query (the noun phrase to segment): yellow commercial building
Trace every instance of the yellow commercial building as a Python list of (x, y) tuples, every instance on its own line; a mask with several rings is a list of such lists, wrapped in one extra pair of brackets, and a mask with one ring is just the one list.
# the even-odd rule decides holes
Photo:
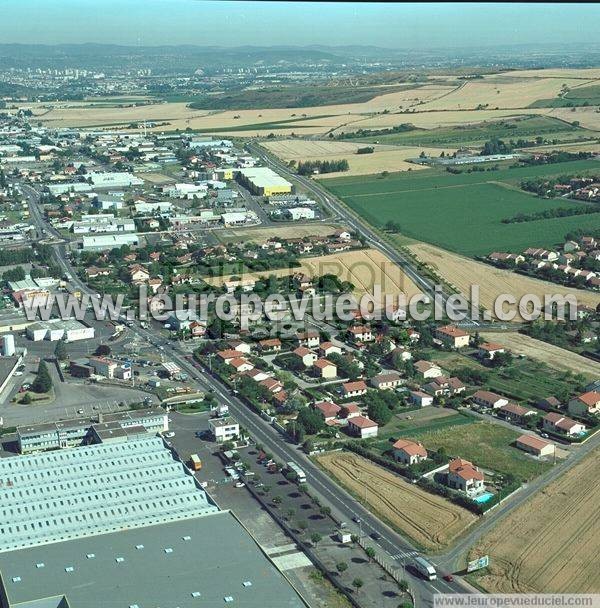
[(255, 167), (239, 170), (237, 175), (240, 182), (254, 194), (265, 196), (272, 196), (282, 194), (288, 194), (292, 192), (293, 188), (292, 184), (275, 172), (269, 168), (263, 167)]

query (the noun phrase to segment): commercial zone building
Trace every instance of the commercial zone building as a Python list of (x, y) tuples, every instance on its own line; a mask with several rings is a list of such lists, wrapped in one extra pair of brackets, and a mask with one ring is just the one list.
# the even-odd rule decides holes
[(299, 608), (306, 605), (231, 513), (220, 511), (187, 468), (173, 456), (158, 436), (129, 441), (88, 446), (42, 454), (0, 459), (0, 584), (0, 607), (5, 608), (96, 608), (100, 606), (135, 608), (216, 606), (234, 605), (243, 608)]
[(26, 328), (27, 337), (33, 341), (40, 341), (44, 340), (53, 341), (57, 341), (63, 339), (68, 342), (72, 342), (80, 340), (92, 339), (95, 335), (95, 331), (94, 327), (88, 326), (74, 319), (54, 320), (36, 322)]
[(269, 168), (263, 167), (254, 167), (252, 168), (240, 169), (237, 174), (241, 183), (256, 195), (269, 196), (280, 194), (288, 194), (292, 192), (292, 184)]

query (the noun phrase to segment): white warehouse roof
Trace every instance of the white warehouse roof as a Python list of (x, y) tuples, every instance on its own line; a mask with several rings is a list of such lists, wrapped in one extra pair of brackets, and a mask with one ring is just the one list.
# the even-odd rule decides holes
[(260, 188), (282, 186), (292, 187), (292, 184), (268, 167), (252, 167), (252, 168), (239, 169), (239, 173), (254, 184), (255, 186)]

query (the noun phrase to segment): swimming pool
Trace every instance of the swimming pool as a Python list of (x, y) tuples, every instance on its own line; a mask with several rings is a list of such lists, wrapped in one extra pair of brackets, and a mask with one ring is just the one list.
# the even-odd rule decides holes
[(484, 503), (490, 500), (494, 495), (494, 494), (489, 492), (485, 492), (485, 493), (479, 495), (473, 499), (476, 503)]

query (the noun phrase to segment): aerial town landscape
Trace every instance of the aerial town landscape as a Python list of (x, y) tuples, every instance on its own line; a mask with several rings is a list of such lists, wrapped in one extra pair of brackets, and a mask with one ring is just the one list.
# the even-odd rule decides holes
[(574, 594), (592, 603), (552, 605), (600, 606), (600, 483), (600, 45), (589, 27), (600, 22), (598, 5), (486, 5), (490, 20), (481, 21), (480, 5), (208, 2), (191, 0), (113, 1), (6, 0), (0, 7), (5, 36), (0, 49), (0, 608), (172, 608), (234, 606), (242, 608), (442, 608), (442, 598), (510, 594)]

